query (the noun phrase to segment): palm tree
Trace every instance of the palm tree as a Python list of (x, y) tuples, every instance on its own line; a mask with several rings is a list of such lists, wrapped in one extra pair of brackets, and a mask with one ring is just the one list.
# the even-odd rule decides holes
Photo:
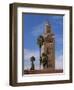
[(31, 62), (31, 69), (29, 70), (34, 70), (35, 69), (34, 65), (35, 57), (33, 56), (30, 58)]
[(41, 60), (42, 62), (41, 55), (41, 48), (43, 44), (44, 40), (44, 39), (42, 35), (40, 35), (37, 40), (37, 44), (39, 45), (40, 51), (40, 69), (41, 67)]

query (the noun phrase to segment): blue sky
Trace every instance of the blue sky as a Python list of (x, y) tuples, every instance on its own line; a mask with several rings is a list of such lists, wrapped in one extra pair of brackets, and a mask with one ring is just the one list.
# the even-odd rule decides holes
[[(23, 23), (24, 37), (24, 67), (25, 69), (29, 69), (31, 67), (30, 62), (30, 58), (33, 54), (36, 58), (35, 65), (38, 70), (39, 65), (39, 61), (36, 59), (39, 59), (39, 48), (37, 44), (37, 37), (42, 34), (43, 34), (45, 26), (46, 21), (48, 21), (51, 25), (52, 31), (55, 35), (55, 53), (56, 61), (56, 67), (62, 68), (63, 64), (62, 66), (63, 58), (62, 60), (63, 56), (63, 16), (59, 15), (48, 15), (34, 14), (23, 14)], [(60, 66), (57, 65), (58, 63)]]

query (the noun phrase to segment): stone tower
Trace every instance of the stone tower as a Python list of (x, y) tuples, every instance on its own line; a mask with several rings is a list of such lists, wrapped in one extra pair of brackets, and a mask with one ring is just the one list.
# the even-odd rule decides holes
[(43, 51), (48, 57), (48, 69), (52, 70), (55, 69), (55, 41), (54, 32), (53, 34), (51, 26), (47, 21), (45, 24), (44, 36), (43, 34), (44, 39), (43, 50)]

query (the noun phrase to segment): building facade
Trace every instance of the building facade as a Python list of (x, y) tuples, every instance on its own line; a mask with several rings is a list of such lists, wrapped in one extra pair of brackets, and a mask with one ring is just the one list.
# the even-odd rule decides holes
[(48, 63), (48, 67), (47, 68), (51, 70), (55, 69), (55, 41), (54, 32), (53, 34), (51, 26), (47, 21), (45, 24), (45, 28), (43, 36), (44, 40), (44, 42), (42, 48), (42, 53), (45, 53), (46, 54), (48, 58), (48, 62), (46, 63)]

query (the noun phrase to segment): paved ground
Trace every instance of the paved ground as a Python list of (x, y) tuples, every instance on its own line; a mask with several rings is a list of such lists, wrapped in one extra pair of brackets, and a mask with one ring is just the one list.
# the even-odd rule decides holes
[(63, 70), (62, 69), (58, 70), (53, 70), (46, 69), (42, 70), (24, 70), (24, 74), (34, 74), (47, 73), (63, 73)]

